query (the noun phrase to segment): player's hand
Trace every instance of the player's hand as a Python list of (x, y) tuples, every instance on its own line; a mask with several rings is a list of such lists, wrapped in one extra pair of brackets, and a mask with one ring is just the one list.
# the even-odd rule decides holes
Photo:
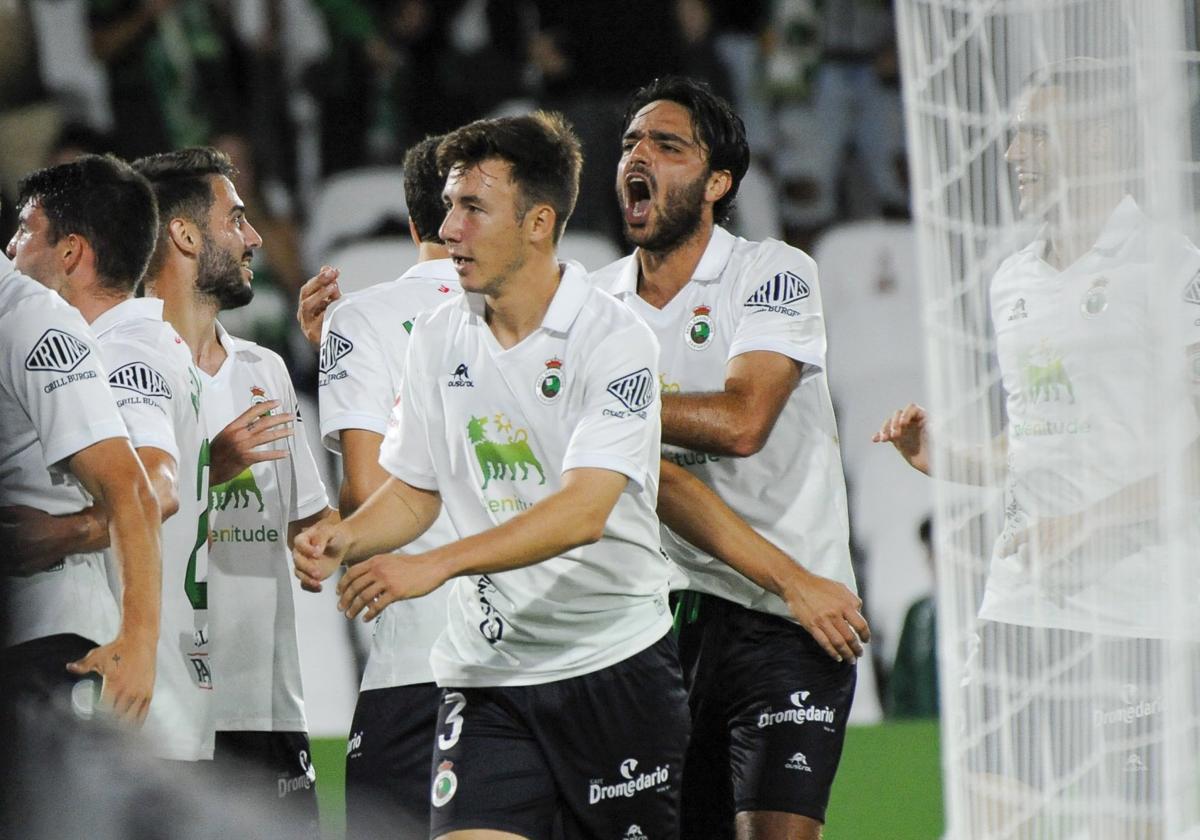
[(365, 610), (364, 621), (370, 622), (387, 606), (394, 601), (415, 598), (429, 593), (445, 582), (446, 576), (439, 566), (422, 555), (381, 554), (372, 557), (349, 568), (337, 585), (340, 598), (338, 607), (351, 621)]
[(304, 337), (315, 347), (320, 345), (322, 326), (325, 311), (331, 303), (339, 299), (341, 295), (337, 282), (340, 271), (329, 266), (323, 266), (316, 276), (310, 279), (301, 287), (297, 316)]
[(880, 430), (871, 438), (874, 443), (890, 442), (900, 453), (911, 466), (923, 473), (929, 475), (929, 451), (930, 447), (927, 426), (927, 413), (921, 406), (911, 403), (906, 407), (898, 411), (884, 422)]
[(792, 584), (787, 587), (784, 599), (791, 614), (830, 656), (837, 661), (849, 660), (853, 664), (863, 653), (863, 644), (871, 639), (869, 625), (861, 613), (862, 600), (843, 583), (806, 572), (797, 566), (797, 574)]
[(36, 508), (21, 505), (0, 508), (0, 544), (4, 549), (0, 554), (4, 556), (3, 564), (0, 568), (0, 574), (15, 575), (27, 575), (48, 569), (62, 559), (61, 553), (47, 550), (46, 542), (55, 542), (52, 538), (62, 524), (62, 519)]
[(287, 449), (258, 449), (260, 447), (292, 436), (293, 432), (288, 425), (295, 419), (293, 415), (284, 413), (272, 414), (282, 404), (277, 400), (270, 400), (260, 403), (256, 403), (228, 424), (211, 442), (210, 483), (214, 485), (230, 480), (252, 464), (290, 457)]
[(79, 675), (96, 672), (102, 679), (101, 706), (111, 710), (117, 717), (137, 727), (142, 725), (150, 707), (155, 679), (156, 644), (154, 639), (140, 640), (119, 636), (111, 642), (93, 649), (81, 659), (67, 664), (67, 671)]
[(331, 576), (344, 561), (348, 544), (339, 527), (341, 523), (322, 520), (299, 533), (293, 541), (293, 557), (294, 573), (304, 590), (312, 592), (322, 592), (322, 582)]

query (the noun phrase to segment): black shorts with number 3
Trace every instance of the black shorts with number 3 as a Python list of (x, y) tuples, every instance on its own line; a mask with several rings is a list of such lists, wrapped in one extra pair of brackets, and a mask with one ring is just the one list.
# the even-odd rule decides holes
[(579, 677), (533, 686), (445, 689), (434, 750), (431, 792), (432, 815), (431, 838), (456, 830), (487, 829), (511, 832), (533, 840), (592, 838), (672, 840), (679, 837), (681, 775), (688, 734), (686, 699), (674, 638), (668, 635), (654, 645), (610, 667)]

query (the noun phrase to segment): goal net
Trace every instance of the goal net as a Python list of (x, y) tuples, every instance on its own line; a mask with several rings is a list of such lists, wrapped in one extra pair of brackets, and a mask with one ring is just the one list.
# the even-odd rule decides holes
[(1200, 264), (1195, 221), (1196, 3), (1186, 0), (896, 0), (913, 198), (918, 235), (929, 395), (927, 424), (935, 483), (943, 758), (948, 836), (954, 840), (1200, 838), (1200, 607), (1197, 469), (1200, 432)]

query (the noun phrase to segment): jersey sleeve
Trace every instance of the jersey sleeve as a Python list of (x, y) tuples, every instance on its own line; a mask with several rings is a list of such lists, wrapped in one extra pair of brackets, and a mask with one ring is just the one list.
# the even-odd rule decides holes
[(181, 376), (171, 376), (161, 360), (155, 359), (145, 346), (119, 340), (105, 342), (100, 348), (108, 374), (108, 382), (115, 404), (128, 431), (133, 448), (152, 447), (164, 451), (178, 463), (180, 458), (173, 420), (176, 410), (175, 401), (189, 399)]
[(326, 488), (321, 478), (315, 458), (309, 444), (304, 419), (299, 402), (281, 361), (281, 377), (290, 407), (288, 411), (295, 416), (292, 440), (292, 459), (294, 474), (293, 491), (288, 518), (289, 522), (305, 519), (322, 511), (329, 506)]
[[(396, 396), (388, 363), (388, 350), (370, 320), (369, 308), (351, 300), (340, 306), (335, 306), (324, 322), (320, 357), (319, 388), (320, 426), (324, 445), (332, 451), (340, 452), (340, 432), (345, 429), (361, 429), (384, 435), (387, 430), (388, 419)], [(394, 324), (391, 328), (403, 331), (402, 325)]]
[(54, 308), (31, 313), (28, 307), (19, 307), (0, 323), (7, 340), (0, 343), (6, 357), (2, 361), (5, 378), (14, 397), (28, 415), (41, 443), (47, 468), (102, 440), (129, 437), (107, 382), (107, 374), (95, 340), (83, 320), (72, 310)]
[(805, 365), (804, 378), (825, 367), (826, 338), (816, 264), (806, 253), (782, 243), (767, 240), (760, 247), (759, 252), (739, 278), (733, 290), (732, 306), (735, 312), (735, 326), (728, 359), (753, 351), (768, 351), (782, 354)]
[(594, 349), (583, 373), (585, 400), (581, 416), (570, 436), (563, 461), (563, 471), (578, 468), (601, 468), (624, 474), (639, 488), (645, 487), (657, 465), (661, 436), (661, 405), (658, 392), (658, 342), (648, 327), (640, 322), (607, 336), (600, 346)]
[(431, 435), (441, 433), (441, 425), (435, 429), (430, 426), (430, 417), (433, 410), (432, 401), (438, 380), (431, 372), (423, 370), (423, 356), (419, 334), (423, 319), (418, 319), (407, 351), (400, 392), (391, 411), (391, 418), (381, 446), (379, 464), (391, 475), (417, 488), (434, 491), (439, 489), (430, 441)]

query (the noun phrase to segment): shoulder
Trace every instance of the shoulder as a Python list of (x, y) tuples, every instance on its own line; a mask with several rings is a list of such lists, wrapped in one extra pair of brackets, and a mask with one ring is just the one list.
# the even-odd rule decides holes
[(753, 281), (771, 279), (776, 274), (790, 271), (806, 279), (816, 279), (817, 264), (811, 256), (802, 250), (783, 242), (773, 239), (750, 241), (738, 237), (735, 242), (726, 273), (732, 272), (735, 276)]
[(95, 336), (81, 315), (57, 294), (24, 275), (14, 272), (0, 279), (0, 347), (4, 352), (25, 356), (27, 366), (42, 364), (37, 360), (44, 356), (49, 369), (57, 370), (65, 364), (72, 368), (96, 348)]
[(290, 381), (290, 376), (283, 358), (277, 353), (250, 340), (231, 335), (227, 335), (233, 350), (232, 360), (235, 365), (242, 368), (252, 368), (257, 372), (265, 374), (275, 374)]
[(611, 293), (616, 289), (619, 281), (629, 269), (630, 264), (634, 259), (634, 255), (630, 254), (607, 265), (589, 274), (588, 279), (589, 283), (598, 288)]
[(622, 301), (600, 288), (590, 287), (573, 330), (582, 339), (579, 351), (587, 353), (592, 349), (601, 346), (639, 351), (650, 349), (657, 355), (659, 344), (653, 330), (631, 309)]

